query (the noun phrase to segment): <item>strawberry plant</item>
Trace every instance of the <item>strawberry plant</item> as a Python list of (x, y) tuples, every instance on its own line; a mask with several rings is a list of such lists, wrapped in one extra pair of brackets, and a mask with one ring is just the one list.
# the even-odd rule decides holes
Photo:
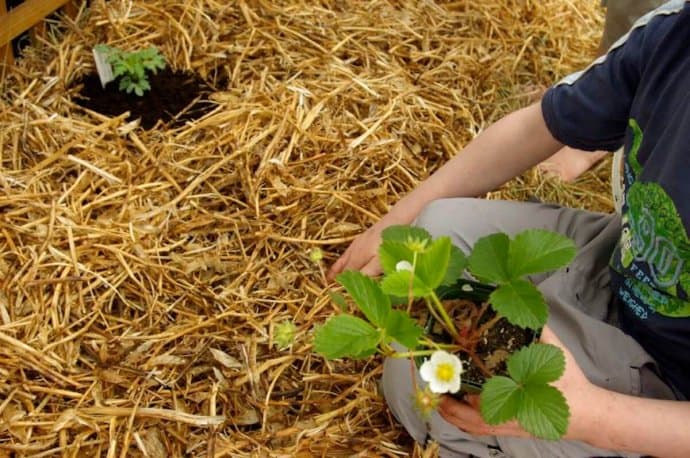
[[(560, 378), (566, 368), (563, 351), (556, 346), (532, 342), (506, 356), (503, 373), (491, 369), (477, 354), (477, 346), (502, 319), (516, 327), (538, 332), (547, 322), (548, 308), (541, 293), (528, 279), (529, 275), (556, 270), (568, 264), (576, 254), (572, 240), (557, 233), (536, 229), (523, 231), (511, 239), (504, 233), (491, 234), (478, 240), (468, 257), (446, 237), (432, 238), (425, 229), (409, 226), (393, 226), (383, 231), (379, 254), (384, 276), (374, 280), (357, 271), (345, 271), (336, 278), (355, 303), (356, 313), (342, 313), (332, 317), (315, 332), (314, 347), (316, 351), (327, 358), (366, 358), (378, 352), (388, 357), (430, 358), (419, 363), (420, 377), (429, 385), (423, 390), (419, 390), (416, 397), (424, 400), (424, 405), (434, 405), (428, 400), (430, 394), (459, 392), (464, 369), (473, 364), (487, 377), (481, 387), (481, 414), (486, 422), (494, 425), (514, 419), (526, 430), (539, 438), (559, 440), (567, 431), (569, 412), (564, 395), (551, 384)], [(477, 288), (485, 290), (488, 299), (482, 302), (463, 301), (451, 308), (439, 293), (452, 285), (460, 285), (461, 290), (471, 293)], [(431, 319), (442, 327), (446, 338), (439, 339), (423, 327), (411, 312), (419, 302), (423, 303)], [(407, 351), (395, 351), (394, 341), (406, 347)], [(481, 283), (463, 280), (465, 275), (471, 275)]]

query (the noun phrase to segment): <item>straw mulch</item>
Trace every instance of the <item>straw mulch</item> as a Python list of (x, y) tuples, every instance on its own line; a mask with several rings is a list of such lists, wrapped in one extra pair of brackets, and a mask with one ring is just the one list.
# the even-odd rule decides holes
[[(377, 389), (381, 361), (327, 362), (311, 353), (311, 329), (334, 312), (320, 269), (308, 259), (311, 248), (323, 248), (326, 268), (357, 234), (491, 122), (534, 99), (540, 89), (591, 60), (602, 28), (598, 0), (340, 1), (94, 0), (75, 22), (65, 19), (55, 22), (49, 34), (3, 75), (0, 103), (0, 456), (408, 456), (436, 456), (436, 447), (417, 448), (390, 416)], [(162, 127), (146, 131), (120, 117), (111, 119), (82, 110), (74, 102), (79, 77), (93, 70), (89, 48), (100, 41), (128, 49), (156, 44), (176, 69), (194, 69), (216, 87), (216, 109), (200, 120), (170, 131)], [(532, 197), (609, 211), (608, 165), (604, 163), (570, 186), (531, 172), (489, 196), (522, 199)], [(299, 327), (294, 345), (282, 351), (274, 346), (275, 325), (290, 319)]]

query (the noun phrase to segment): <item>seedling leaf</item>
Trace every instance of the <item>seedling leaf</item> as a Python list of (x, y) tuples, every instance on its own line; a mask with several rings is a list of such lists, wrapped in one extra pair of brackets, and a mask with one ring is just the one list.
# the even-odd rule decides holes
[(119, 89), (128, 93), (133, 93), (143, 97), (144, 92), (151, 89), (148, 79), (147, 72), (157, 73), (157, 70), (164, 69), (166, 65), (165, 60), (156, 47), (152, 47), (142, 50), (134, 52), (126, 52), (114, 47), (110, 47), (103, 44), (95, 45), (95, 48), (106, 55), (108, 62), (112, 66), (114, 78), (119, 78)]
[(525, 280), (520, 279), (516, 279), (508, 283), (502, 285), (492, 292), (489, 298), (490, 303), (497, 313), (503, 316), (511, 323), (525, 328), (537, 329), (543, 327), (547, 320), (548, 316), (548, 308), (540, 291), (531, 283)]

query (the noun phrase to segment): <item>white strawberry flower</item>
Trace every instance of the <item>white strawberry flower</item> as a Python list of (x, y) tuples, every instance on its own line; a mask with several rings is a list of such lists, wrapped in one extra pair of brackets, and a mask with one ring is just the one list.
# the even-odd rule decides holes
[(397, 272), (404, 271), (413, 271), (413, 267), (411, 263), (406, 260), (402, 260), (397, 263), (395, 268)]
[(420, 375), (423, 380), (428, 383), (431, 391), (435, 393), (455, 393), (459, 391), (461, 383), (461, 375), (463, 372), (462, 362), (457, 356), (442, 350), (438, 350), (432, 354), (430, 359), (425, 361), (420, 368)]

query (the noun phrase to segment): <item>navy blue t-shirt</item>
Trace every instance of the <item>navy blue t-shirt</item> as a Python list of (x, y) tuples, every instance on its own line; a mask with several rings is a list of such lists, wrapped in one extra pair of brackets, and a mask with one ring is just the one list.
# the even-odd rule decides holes
[(690, 241), (687, 234), (690, 223), (690, 1), (671, 1), (640, 19), (629, 33), (614, 44), (609, 52), (584, 71), (570, 76), (547, 91), (542, 102), (542, 110), (547, 126), (554, 137), (566, 145), (587, 150), (614, 150), (624, 144), (622, 233), (611, 259), (611, 286), (618, 299), (621, 328), (638, 341), (659, 364), (662, 374), (677, 390), (690, 400)]

